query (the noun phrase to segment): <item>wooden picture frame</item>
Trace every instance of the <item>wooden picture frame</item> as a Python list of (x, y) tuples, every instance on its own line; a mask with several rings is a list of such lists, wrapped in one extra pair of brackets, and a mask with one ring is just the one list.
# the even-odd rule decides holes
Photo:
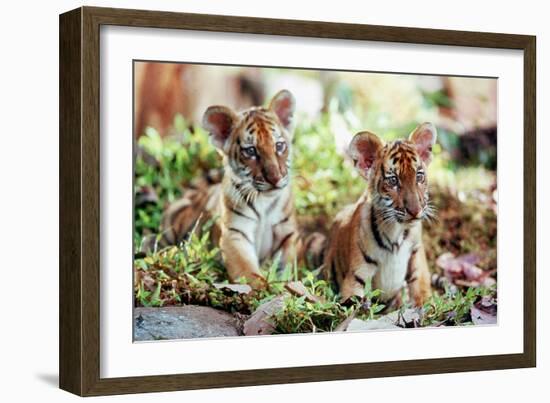
[[(334, 23), (148, 11), (84, 7), (60, 15), (60, 303), (60, 388), (82, 396), (289, 383), (470, 371), (533, 367), (536, 363), (536, 132), (536, 42), (534, 36)], [(524, 268), (524, 316), (523, 353), (499, 355), (316, 366), (206, 373), (110, 378), (100, 378), (99, 252), (100, 226), (99, 118), (100, 30), (101, 25), (180, 29), (224, 32), (409, 43), (522, 50), (524, 61)]]

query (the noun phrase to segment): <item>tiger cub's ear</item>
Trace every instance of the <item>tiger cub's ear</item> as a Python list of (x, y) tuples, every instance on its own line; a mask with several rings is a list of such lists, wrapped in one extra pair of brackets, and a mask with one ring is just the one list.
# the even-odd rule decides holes
[(437, 136), (437, 132), (435, 126), (431, 123), (422, 123), (410, 134), (409, 139), (416, 147), (418, 153), (420, 157), (424, 162), (428, 166), (432, 159), (432, 148), (436, 141)]
[(278, 92), (271, 100), (269, 105), (269, 109), (275, 113), (279, 119), (282, 125), (288, 130), (292, 127), (292, 121), (295, 109), (295, 97), (287, 90), (285, 89)]
[(377, 157), (378, 151), (383, 147), (383, 143), (375, 134), (365, 131), (364, 132), (360, 132), (355, 135), (352, 140), (349, 147), (349, 156), (353, 159), (355, 166), (359, 171), (360, 174), (366, 179), (368, 179), (368, 175)]
[(222, 150), (223, 150), (227, 140), (230, 136), (235, 125), (238, 119), (237, 115), (229, 108), (224, 106), (210, 106), (204, 114), (202, 124), (205, 129), (210, 133), (210, 137), (213, 145)]

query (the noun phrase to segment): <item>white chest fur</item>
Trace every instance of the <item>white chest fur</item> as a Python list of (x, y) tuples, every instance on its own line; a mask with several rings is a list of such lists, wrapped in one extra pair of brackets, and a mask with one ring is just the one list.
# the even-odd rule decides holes
[(372, 225), (371, 205), (364, 201), (360, 201), (361, 217), (360, 237), (362, 241), (365, 252), (377, 263), (364, 265), (360, 270), (362, 278), (372, 277), (372, 288), (382, 290), (381, 298), (385, 300), (393, 298), (401, 289), (404, 285), (412, 252), (421, 243), (422, 235), (422, 226), (420, 222), (409, 225), (396, 224), (382, 228)]
[[(369, 256), (377, 262), (373, 272), (373, 266), (368, 267), (373, 277), (372, 285), (374, 289), (379, 289), (383, 292), (381, 299), (389, 299), (394, 297), (404, 285), (412, 252), (418, 245), (421, 240), (422, 226), (419, 222), (407, 227), (397, 224), (391, 227), (386, 227), (384, 232), (380, 237), (384, 239), (384, 248), (380, 247), (375, 237), (372, 225), (366, 225), (369, 221), (365, 219), (365, 227), (362, 228), (366, 237), (369, 241), (366, 246)], [(369, 210), (363, 210), (363, 217), (370, 217)]]
[(280, 206), (281, 196), (282, 196), (281, 192), (273, 192), (270, 194), (260, 194), (255, 202), (255, 207), (259, 215), (259, 217), (255, 231), (254, 237), (256, 245), (256, 251), (259, 258), (262, 259), (271, 253), (275, 239), (274, 240), (275, 235), (273, 229), (274, 224), (278, 223), (283, 217), (282, 206)]
[(396, 251), (392, 252), (382, 250), (376, 254), (376, 258), (378, 265), (376, 272), (373, 279), (373, 288), (382, 290), (382, 299), (388, 299), (393, 297), (401, 288), (404, 284), (411, 255), (413, 244), (410, 240), (405, 239)]

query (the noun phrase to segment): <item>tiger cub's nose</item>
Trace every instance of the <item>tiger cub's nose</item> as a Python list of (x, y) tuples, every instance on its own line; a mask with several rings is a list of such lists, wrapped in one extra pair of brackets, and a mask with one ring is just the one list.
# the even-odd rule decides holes
[(422, 210), (421, 206), (419, 205), (415, 205), (411, 206), (408, 206), (405, 208), (408, 214), (413, 218), (419, 218), (421, 214)]
[(268, 175), (266, 177), (266, 181), (271, 185), (274, 187), (278, 187), (278, 184), (281, 182), (282, 178), (281, 174), (277, 172), (278, 173), (268, 173)]

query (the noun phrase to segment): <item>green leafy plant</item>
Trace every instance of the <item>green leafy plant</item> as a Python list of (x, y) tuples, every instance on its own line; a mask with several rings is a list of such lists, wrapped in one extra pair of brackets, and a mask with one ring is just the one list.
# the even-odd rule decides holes
[(448, 287), (443, 294), (434, 293), (430, 299), (423, 307), (424, 313), (422, 321), (423, 326), (438, 324), (456, 325), (461, 324), (471, 324), (470, 314), (470, 310), (474, 304), (480, 297), (496, 295), (496, 287), (486, 287), (481, 286), (477, 287), (469, 287), (465, 290), (459, 289), (453, 292)]

